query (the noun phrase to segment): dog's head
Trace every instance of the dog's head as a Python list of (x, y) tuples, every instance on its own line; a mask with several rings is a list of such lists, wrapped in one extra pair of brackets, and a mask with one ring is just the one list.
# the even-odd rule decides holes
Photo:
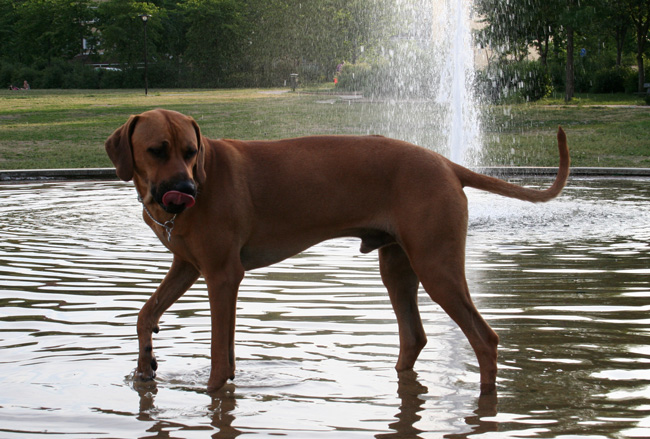
[(136, 180), (145, 203), (155, 201), (168, 213), (179, 213), (194, 205), (198, 188), (205, 180), (204, 158), (205, 152), (199, 127), (192, 118), (177, 112), (158, 109), (133, 116), (110, 136), (105, 143), (107, 154), (115, 166), (117, 175), (123, 181)]

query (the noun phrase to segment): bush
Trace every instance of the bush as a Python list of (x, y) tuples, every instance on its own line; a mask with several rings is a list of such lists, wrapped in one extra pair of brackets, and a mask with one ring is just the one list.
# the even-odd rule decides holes
[(345, 63), (337, 75), (337, 88), (348, 91), (362, 91), (368, 87), (369, 87), (372, 81), (372, 67), (366, 63), (359, 63), (355, 64)]
[[(631, 69), (630, 68), (631, 72), (627, 79), (626, 84), (626, 93), (633, 93), (635, 94), (639, 92), (638, 87), (639, 83), (638, 82), (639, 77), (638, 76), (638, 71), (635, 69)], [(647, 66), (645, 70), (645, 83), (650, 82), (650, 66)], [(647, 89), (644, 89), (641, 91), (646, 92)]]
[(0, 66), (0, 85), (6, 89), (11, 85), (17, 85), (13, 83), (14, 77), (15, 66), (9, 63), (3, 62)]
[(39, 83), (43, 74), (36, 69), (32, 67), (23, 65), (17, 65), (12, 81), (16, 86), (22, 87), (23, 81), (27, 80), (31, 87), (35, 83)]
[(622, 93), (626, 91), (626, 84), (628, 81), (631, 73), (633, 73), (631, 69), (623, 67), (614, 67), (598, 71), (594, 76), (591, 92), (596, 93)]
[(21, 87), (26, 79), (32, 88), (43, 89), (68, 89), (72, 88), (91, 89), (100, 88), (101, 82), (102, 72), (96, 70), (92, 67), (79, 62), (69, 62), (57, 59), (48, 64), (45, 60), (39, 60), (30, 66), (20, 64), (2, 63), (0, 70), (0, 82), (5, 88), (10, 84)]
[(494, 102), (510, 99), (529, 101), (537, 101), (551, 94), (553, 90), (551, 77), (546, 68), (541, 63), (533, 61), (521, 61), (504, 63), (488, 69), (477, 74), (477, 86), (480, 92), (484, 94)]
[(434, 98), (438, 90), (438, 81), (440, 73), (437, 68), (436, 61), (431, 54), (412, 45), (404, 45), (399, 47), (395, 47), (381, 56), (373, 57), (371, 61), (354, 64), (344, 64), (342, 69), (337, 75), (339, 89), (363, 92), (366, 96), (376, 98), (409, 99)]
[(63, 81), (63, 88), (67, 88), (96, 89), (100, 88), (100, 78), (96, 71), (90, 66), (77, 62), (75, 62), (69, 66), (70, 68)]
[(42, 72), (41, 79), (34, 84), (38, 88), (50, 89), (64, 88), (64, 82), (66, 77), (70, 74), (71, 70), (70, 66), (64, 61), (60, 59), (54, 59), (50, 65), (46, 66)]

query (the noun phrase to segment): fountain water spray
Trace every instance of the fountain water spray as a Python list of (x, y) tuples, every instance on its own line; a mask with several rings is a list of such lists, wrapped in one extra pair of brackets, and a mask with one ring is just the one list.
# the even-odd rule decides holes
[(470, 13), (470, 2), (463, 0), (446, 0), (443, 13), (439, 17), (439, 28), (443, 30), (442, 37), (439, 41), (439, 51), (445, 61), (441, 73), (437, 100), (444, 108), (443, 113), (446, 120), (442, 127), (447, 127), (446, 134), (449, 157), (452, 161), (462, 164), (475, 164), (477, 153), (480, 149), (480, 129), (478, 103), (473, 88), (475, 67), (474, 62), (474, 49), (472, 41)]
[(473, 0), (400, 0), (393, 3), (390, 15), (394, 21), (393, 28), (397, 30), (384, 43), (380, 56), (389, 67), (384, 78), (379, 78), (381, 91), (374, 98), (384, 101), (381, 114), (371, 114), (372, 126), (368, 130), (414, 143), (436, 151), (456, 162), (468, 166), (479, 165), (481, 144), (478, 98), (473, 88), (474, 76), (474, 51), (470, 14)]

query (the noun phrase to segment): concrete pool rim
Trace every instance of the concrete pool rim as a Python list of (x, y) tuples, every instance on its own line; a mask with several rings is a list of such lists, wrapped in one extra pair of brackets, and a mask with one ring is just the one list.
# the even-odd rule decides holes
[[(118, 180), (114, 168), (77, 168), (75, 169), (36, 169), (14, 170), (0, 170), (0, 182), (56, 181), (85, 180)], [(557, 172), (557, 167), (478, 167), (473, 169), (477, 172), (502, 178), (517, 177), (553, 177)], [(650, 177), (650, 168), (626, 168), (604, 167), (572, 167), (571, 172), (571, 177)]]

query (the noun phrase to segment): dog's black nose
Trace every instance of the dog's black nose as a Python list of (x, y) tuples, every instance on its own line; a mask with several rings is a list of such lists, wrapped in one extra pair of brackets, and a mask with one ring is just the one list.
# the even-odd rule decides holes
[(196, 195), (196, 186), (194, 182), (190, 180), (183, 180), (173, 185), (170, 189), (176, 191), (195, 197)]

